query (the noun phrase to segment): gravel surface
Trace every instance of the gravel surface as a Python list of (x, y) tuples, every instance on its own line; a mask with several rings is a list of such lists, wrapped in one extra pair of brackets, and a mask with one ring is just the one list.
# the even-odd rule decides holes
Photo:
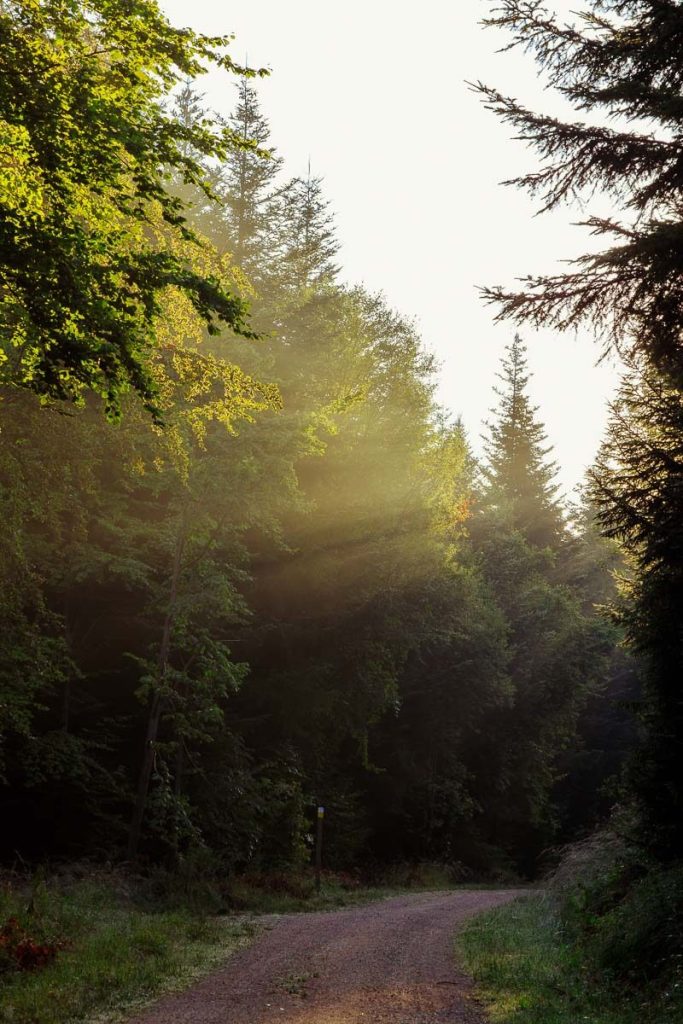
[(452, 939), (460, 924), (472, 915), (515, 898), (517, 892), (479, 890), (408, 895), (337, 912), (288, 915), (269, 918), (265, 931), (252, 945), (232, 958), (226, 966), (185, 992), (166, 997), (137, 1017), (130, 1024), (268, 1024), (275, 1021), (291, 1024), (481, 1024), (485, 1017), (473, 997), (471, 981), (455, 966)]

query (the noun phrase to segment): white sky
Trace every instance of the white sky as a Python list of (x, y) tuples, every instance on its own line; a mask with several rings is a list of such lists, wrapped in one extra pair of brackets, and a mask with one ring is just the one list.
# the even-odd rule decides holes
[[(426, 344), (442, 362), (440, 400), (463, 419), (475, 451), (480, 451), (480, 432), (494, 400), (492, 389), (502, 350), (513, 334), (512, 324), (493, 325), (493, 311), (482, 304), (476, 285), (508, 283), (528, 272), (553, 272), (561, 260), (579, 254), (589, 243), (584, 230), (570, 226), (583, 215), (577, 209), (533, 219), (534, 207), (526, 195), (497, 183), (533, 167), (534, 157), (470, 92), (464, 82), (480, 79), (551, 113), (558, 109), (557, 99), (543, 91), (532, 58), (519, 52), (496, 53), (506, 38), (478, 24), (489, 9), (488, 0), (425, 0), (417, 6), (390, 0), (345, 0), (340, 4), (314, 0), (192, 0), (161, 0), (172, 22), (216, 34), (235, 32), (233, 58), (273, 70), (258, 87), (264, 112), (271, 122), (273, 143), (284, 158), (288, 175), (305, 174), (310, 156), (313, 174), (320, 175), (336, 215), (344, 279), (384, 293), (393, 306), (416, 319)], [(595, 454), (606, 419), (605, 403), (617, 380), (614, 366), (595, 364), (599, 349), (588, 335), (565, 337), (523, 329), (533, 375), (531, 391), (561, 467), (561, 482), (567, 491), (579, 481)], [(199, 84), (212, 108), (226, 114), (234, 105), (235, 91), (225, 76), (213, 74)], [(557, 0), (553, 7), (568, 12), (577, 2)]]

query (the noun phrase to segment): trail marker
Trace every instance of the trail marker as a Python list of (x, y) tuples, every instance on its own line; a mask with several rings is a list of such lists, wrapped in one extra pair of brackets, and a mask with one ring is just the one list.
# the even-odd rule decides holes
[(325, 806), (317, 806), (317, 822), (315, 852), (315, 882), (317, 894), (320, 892), (321, 882), (322, 847), (323, 835), (323, 825), (325, 813)]

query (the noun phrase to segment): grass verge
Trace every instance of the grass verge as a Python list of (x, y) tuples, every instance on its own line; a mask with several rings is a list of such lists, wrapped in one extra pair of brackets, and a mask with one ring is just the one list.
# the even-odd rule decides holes
[(679, 993), (667, 989), (654, 991), (611, 985), (594, 970), (582, 947), (568, 941), (552, 899), (534, 894), (475, 918), (459, 937), (458, 945), (467, 969), (475, 977), (494, 1024), (649, 1024), (683, 1024), (683, 1011)]
[(221, 962), (251, 938), (255, 927), (246, 920), (203, 917), (184, 909), (151, 913), (134, 905), (126, 892), (114, 883), (89, 880), (66, 885), (40, 884), (30, 894), (20, 887), (4, 886), (0, 901), (1, 918), (16, 917), (27, 934), (42, 942), (58, 942), (61, 947), (53, 963), (34, 972), (5, 969), (0, 974), (0, 1021), (15, 1024), (62, 1024), (80, 1020), (114, 1022), (163, 991), (182, 987)]

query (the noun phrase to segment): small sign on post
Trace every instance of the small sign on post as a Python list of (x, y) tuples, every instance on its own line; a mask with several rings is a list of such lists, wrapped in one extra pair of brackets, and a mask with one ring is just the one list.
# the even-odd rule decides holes
[(317, 894), (320, 892), (321, 882), (322, 849), (323, 831), (323, 825), (325, 813), (325, 806), (317, 806), (317, 825), (316, 834), (315, 857), (315, 882)]

